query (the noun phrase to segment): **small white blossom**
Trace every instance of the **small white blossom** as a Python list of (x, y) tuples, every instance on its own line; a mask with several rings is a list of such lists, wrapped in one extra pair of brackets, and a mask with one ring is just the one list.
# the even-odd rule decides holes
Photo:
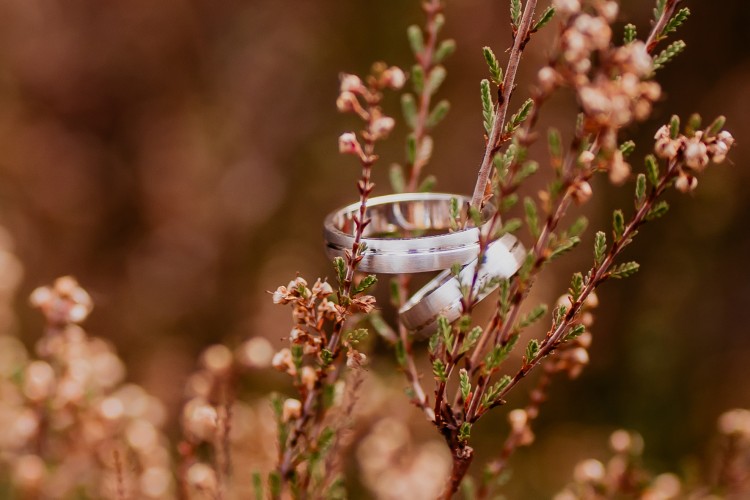
[(340, 88), (341, 92), (361, 92), (364, 88), (363, 84), (361, 80), (358, 76), (350, 74), (342, 74), (341, 79), (341, 86)]
[(339, 138), (339, 152), (343, 154), (354, 154), (358, 155), (361, 154), (361, 147), (354, 133), (349, 132), (347, 133), (343, 133)]
[(563, 15), (568, 15), (576, 13), (580, 11), (581, 5), (579, 0), (553, 0), (552, 7), (559, 13)]
[(696, 136), (688, 140), (685, 147), (684, 156), (686, 166), (697, 171), (701, 171), (705, 168), (709, 161), (707, 147), (700, 139), (700, 138)]
[(301, 414), (302, 406), (301, 402), (296, 399), (290, 398), (284, 401), (282, 411), (282, 420), (285, 422), (299, 418)]
[(372, 122), (370, 129), (371, 134), (377, 139), (384, 138), (391, 132), (395, 125), (395, 120), (392, 118), (387, 116), (383, 116), (376, 119)]
[(697, 188), (698, 182), (697, 178), (690, 175), (682, 174), (675, 180), (675, 188), (679, 191), (683, 193), (688, 193), (693, 191)]
[(399, 67), (393, 66), (385, 70), (382, 75), (382, 84), (392, 89), (397, 90), (401, 89), (405, 83), (406, 77), (403, 71)]

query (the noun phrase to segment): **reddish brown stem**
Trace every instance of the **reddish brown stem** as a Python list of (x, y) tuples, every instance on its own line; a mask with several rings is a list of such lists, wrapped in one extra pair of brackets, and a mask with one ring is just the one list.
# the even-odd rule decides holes
[(502, 99), (495, 105), (495, 119), (488, 138), (482, 162), (478, 173), (477, 180), (472, 197), (471, 205), (477, 208), (481, 207), (486, 186), (490, 176), (493, 158), (505, 125), (505, 120), (509, 104), (515, 85), (515, 79), (521, 56), (529, 37), (537, 0), (527, 0), (523, 13), (520, 25), (516, 33), (505, 74), (502, 87)]

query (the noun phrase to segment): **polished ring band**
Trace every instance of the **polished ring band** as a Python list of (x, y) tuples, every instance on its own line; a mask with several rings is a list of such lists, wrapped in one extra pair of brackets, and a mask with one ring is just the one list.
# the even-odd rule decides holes
[[(367, 203), (366, 216), (370, 221), (363, 234), (362, 241), (366, 246), (357, 270), (374, 273), (407, 274), (448, 269), (455, 264), (466, 264), (476, 257), (479, 247), (478, 242), (481, 228), (488, 226), (496, 208), (488, 202), (482, 210), (480, 228), (474, 227), (448, 232), (451, 226), (451, 200), (456, 199), (461, 212), (465, 215), (470, 199), (466, 196), (441, 193), (404, 193), (371, 198)], [(329, 214), (324, 221), (324, 235), (326, 242), (326, 251), (329, 257), (343, 256), (345, 251), (352, 247), (356, 230), (355, 217), (359, 216), (360, 203), (354, 203)], [(409, 232), (409, 237), (399, 236)], [(442, 235), (433, 233), (442, 230)]]
[[(413, 295), (399, 310), (400, 318), (405, 327), (414, 332), (415, 338), (425, 338), (436, 331), (438, 316), (445, 316), (450, 323), (461, 317), (462, 286), (471, 287), (477, 263), (476, 258), (468, 264), (455, 276), (448, 270), (441, 273)], [(481, 301), (499, 286), (499, 279), (508, 278), (517, 272), (523, 263), (526, 255), (523, 245), (511, 234), (507, 234), (489, 244), (483, 256), (483, 261), (479, 269), (473, 293), (477, 301)]]

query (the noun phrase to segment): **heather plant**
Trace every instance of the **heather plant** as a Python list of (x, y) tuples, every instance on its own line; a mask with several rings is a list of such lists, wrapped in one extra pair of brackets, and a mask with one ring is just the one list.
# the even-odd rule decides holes
[[(279, 351), (263, 337), (250, 338), (233, 348), (218, 343), (205, 349), (187, 383), (180, 418), (182, 433), (172, 454), (161, 429), (166, 414), (162, 404), (138, 386), (124, 383), (125, 367), (108, 342), (88, 336), (79, 325), (92, 310), (92, 300), (73, 278), (65, 277), (32, 293), (31, 303), (43, 312), (47, 327), (32, 356), (18, 340), (2, 335), (0, 354), (0, 456), (3, 484), (23, 498), (265, 498), (343, 498), (354, 495), (345, 458), (355, 456), (362, 486), (379, 498), (452, 498), (460, 491), (464, 498), (497, 498), (509, 476), (509, 463), (516, 449), (534, 443), (534, 424), (556, 376), (577, 377), (588, 363), (598, 286), (636, 273), (640, 264), (623, 259), (624, 251), (643, 227), (667, 214), (666, 191), (693, 192), (706, 168), (724, 162), (734, 142), (722, 116), (706, 124), (697, 114), (682, 120), (676, 116), (657, 129), (640, 168), (634, 167), (636, 145), (625, 137), (635, 123), (646, 121), (663, 96), (655, 75), (686, 47), (672, 37), (690, 13), (678, 0), (657, 0), (650, 28), (617, 27), (618, 3), (611, 0), (554, 0), (544, 7), (535, 0), (509, 0), (512, 43), (507, 51), (482, 49), (489, 75), (479, 83), (477, 130), (486, 140), (469, 204), (452, 203), (452, 231), (480, 227), (477, 259), (481, 264), (491, 245), (512, 233), (527, 249), (519, 270), (511, 276), (481, 280), (482, 263), (461, 289), (460, 316), (454, 321), (440, 315), (434, 335), (408, 329), (389, 308), (402, 309), (416, 289), (410, 274), (398, 273), (389, 281), (390, 305), (376, 304), (375, 287), (381, 277), (357, 271), (366, 254), (373, 169), (385, 168), (376, 147), (396, 129), (396, 118), (386, 115), (384, 101), (399, 90), (405, 137), (405, 158), (387, 162), (393, 193), (434, 191), (437, 179), (427, 171), (437, 147), (431, 132), (449, 117), (450, 104), (439, 95), (456, 42), (441, 35), (446, 21), (442, 0), (424, 0), (425, 24), (406, 29), (415, 61), (409, 70), (376, 62), (367, 76), (341, 74), (336, 109), (361, 122), (361, 130), (342, 133), (338, 142), (339, 153), (359, 164), (355, 211), (348, 228), (354, 242), (332, 261), (331, 276), (309, 281), (298, 275), (268, 294), (271, 302), (291, 309), (292, 324)], [(698, 499), (713, 493), (740, 496), (748, 492), (748, 414), (734, 409), (719, 420), (720, 440), (709, 475), (683, 482), (674, 474), (651, 475), (642, 464), (643, 441), (636, 432), (616, 431), (610, 441), (614, 455), (606, 464), (592, 458), (575, 466), (572, 481), (556, 498), (612, 498), (620, 494), (644, 498), (677, 498), (689, 491)], [(633, 206), (613, 211), (610, 227), (595, 232), (591, 266), (573, 274), (556, 304), (533, 303), (532, 287), (551, 265), (579, 246), (589, 222), (577, 212), (595, 196), (592, 181), (597, 174), (632, 192)], [(437, 440), (418, 443), (395, 408), (401, 395), (367, 371), (369, 347), (379, 341), (389, 346), (407, 385), (407, 397), (436, 429)], [(527, 402), (507, 411), (509, 431), (487, 464), (474, 464), (473, 427), (493, 410), (508, 406), (509, 395), (529, 378)], [(243, 400), (242, 387), (247, 375), (272, 367), (289, 378), (292, 394), (273, 394), (270, 403)], [(529, 85), (515, 82), (524, 51), (541, 30), (554, 31), (546, 62)], [(574, 99), (578, 113), (569, 117), (570, 137), (556, 128), (541, 129), (539, 116), (557, 95)], [(481, 299), (492, 303), (488, 316), (476, 310)], [(497, 207), (486, 222), (481, 215), (490, 206)], [(389, 237), (413, 236), (407, 230)], [(458, 278), (461, 265), (450, 270)]]
[[(480, 82), (486, 146), (478, 173), (476, 187), (464, 218), (456, 206), (457, 225), (481, 225), (479, 212), (488, 201), (499, 207), (479, 239), (479, 262), (491, 243), (506, 234), (527, 231), (532, 244), (518, 273), (491, 284), (500, 288), (490, 321), (482, 326), (472, 317), (479, 296), (489, 284), (478, 284), (479, 265), (474, 272), (474, 279), (462, 287), (461, 316), (455, 323), (439, 317), (437, 330), (426, 346), (432, 367), (434, 394), (428, 395), (416, 358), (418, 336), (401, 324), (391, 329), (376, 315), (375, 326), (393, 344), (398, 362), (408, 381), (411, 400), (435, 426), (450, 449), (453, 466), (442, 496), (450, 499), (463, 483), (467, 497), (484, 498), (495, 494), (515, 448), (533, 443), (532, 425), (555, 373), (576, 377), (587, 363), (594, 309), (599, 302), (595, 290), (606, 281), (628, 277), (640, 269), (638, 263), (619, 259), (644, 224), (659, 218), (669, 210), (661, 195), (672, 187), (685, 194), (697, 188), (697, 177), (711, 164), (723, 163), (734, 141), (721, 116), (704, 127), (699, 116), (691, 116), (684, 128), (676, 115), (655, 134), (653, 152), (644, 159), (644, 171), (633, 175), (629, 158), (636, 146), (621, 135), (632, 123), (646, 120), (662, 94), (654, 74), (686, 47), (678, 40), (657, 51), (689, 16), (688, 8), (678, 9), (680, 1), (657, 1), (651, 28), (644, 39), (638, 38), (636, 25), (625, 25), (621, 43), (615, 43), (613, 27), (619, 8), (615, 1), (557, 0), (537, 13), (537, 1), (510, 1), (513, 41), (505, 71), (491, 47), (483, 48), (491, 77)], [(434, 144), (428, 132), (444, 118), (450, 106), (444, 100), (433, 106), (431, 101), (447, 74), (442, 61), (455, 47), (453, 40), (438, 41), (445, 20), (440, 1), (425, 2), (426, 28), (410, 27), (407, 35), (416, 59), (410, 75), (413, 91), (402, 96), (403, 117), (408, 127), (406, 169), (394, 164), (389, 175), (395, 192), (432, 188), (432, 178), (420, 184), (420, 177), (432, 154)], [(535, 280), (552, 262), (577, 247), (588, 223), (584, 217), (565, 223), (570, 208), (587, 203), (594, 194), (590, 181), (595, 174), (604, 172), (615, 186), (634, 180), (632, 215), (621, 209), (614, 210), (610, 231), (596, 231), (591, 268), (572, 275), (569, 288), (552, 308), (544, 304), (524, 305)], [(381, 120), (377, 108), (372, 109), (374, 91), (352, 75), (344, 75), (337, 107), (341, 112), (354, 112), (368, 123), (363, 149), (352, 132), (340, 137), (340, 152), (359, 156), (364, 172), (358, 184), (361, 205), (353, 247), (335, 263), (342, 291), (336, 296), (346, 309), (352, 276), (362, 251), (359, 241), (367, 221), (364, 208), (371, 188), (372, 140), (384, 136), (373, 129), (373, 120)], [(530, 392), (529, 403), (508, 413), (510, 431), (498, 457), (488, 463), (478, 483), (466, 475), (475, 453), (470, 445), (472, 426), (490, 410), (506, 404), (505, 397), (538, 366), (543, 372)], [(550, 25), (557, 29), (548, 64), (540, 70), (530, 92), (515, 113), (508, 112), (517, 88), (515, 80), (523, 52), (540, 29)], [(299, 477), (287, 467), (289, 452), (284, 452), (279, 471), (270, 478), (273, 497), (288, 491), (303, 497), (308, 490), (311, 465), (324, 447), (315, 435), (305, 438), (308, 453), (291, 451), (307, 463)], [(558, 130), (537, 131), (538, 117), (546, 102), (557, 92), (573, 93), (579, 108), (573, 135), (566, 143)], [(307, 404), (291, 401), (280, 406), (282, 450), (298, 446), (297, 432), (309, 423)], [(543, 163), (530, 157), (530, 147), (546, 135), (552, 179), (534, 196), (525, 196), (521, 204), (519, 193)], [(297, 371), (303, 366), (302, 355), (281, 351), (276, 364), (295, 377), (302, 396), (312, 401)], [(514, 350), (527, 329), (551, 312), (551, 320), (543, 338), (528, 338), (520, 356)], [(392, 282), (392, 302), (401, 307), (409, 296), (409, 276), (401, 275)], [(335, 351), (316, 353), (313, 370), (325, 368)], [(293, 330), (292, 346), (302, 353), (311, 340)], [(290, 299), (302, 303), (316, 297), (304, 288)], [(316, 342), (328, 340), (314, 321)], [(286, 299), (295, 282), (274, 295)], [(518, 204), (523, 206), (523, 218), (511, 218)], [(370, 78), (371, 88), (384, 68), (376, 65), (376, 75)], [(362, 279), (367, 286), (375, 282), (374, 275)], [(351, 335), (364, 336), (367, 331), (356, 328)], [(316, 412), (324, 416), (326, 409), (319, 402)], [(321, 380), (317, 370), (311, 380)]]
[(0, 421), (3, 425), (0, 434), (0, 465), (11, 474), (3, 498), (168, 498), (174, 495), (173, 471), (170, 446), (162, 430), (167, 411), (160, 401), (135, 384), (124, 383), (125, 365), (107, 341), (87, 335), (80, 325), (92, 310), (93, 304), (87, 292), (70, 276), (56, 279), (54, 286), (37, 288), (31, 295), (31, 303), (45, 315), (46, 328), (31, 354), (15, 337), (0, 335), (2, 358)]

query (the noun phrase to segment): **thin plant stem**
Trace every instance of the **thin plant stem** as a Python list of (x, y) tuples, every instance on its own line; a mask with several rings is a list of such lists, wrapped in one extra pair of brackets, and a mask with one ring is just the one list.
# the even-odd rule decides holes
[[(442, 0), (429, 0), (422, 5), (427, 15), (426, 26), (427, 37), (423, 52), (417, 56), (417, 62), (423, 70), (426, 79), (429, 75), (433, 67), (433, 60), (438, 36), (437, 17), (442, 10)], [(426, 84), (421, 91), (418, 102), (418, 108), (414, 130), (414, 135), (417, 151), (419, 151), (427, 129), (426, 124), (430, 108), (432, 93)], [(410, 175), (406, 190), (410, 192), (416, 191), (422, 169), (426, 164), (426, 160), (417, 157), (411, 167)]]
[(667, 23), (671, 18), (682, 0), (668, 0), (663, 11), (653, 27), (646, 42), (647, 49), (650, 53), (653, 51), (661, 39), (661, 35)]
[(509, 104), (515, 85), (515, 79), (521, 56), (530, 36), (533, 16), (538, 0), (527, 0), (510, 55), (503, 82), (501, 98), (495, 107), (495, 118), (487, 143), (475, 186), (471, 201), (471, 205), (476, 208), (480, 208), (483, 202), (485, 189), (490, 177), (493, 157), (499, 147), (498, 143), (505, 125), (505, 121)]

